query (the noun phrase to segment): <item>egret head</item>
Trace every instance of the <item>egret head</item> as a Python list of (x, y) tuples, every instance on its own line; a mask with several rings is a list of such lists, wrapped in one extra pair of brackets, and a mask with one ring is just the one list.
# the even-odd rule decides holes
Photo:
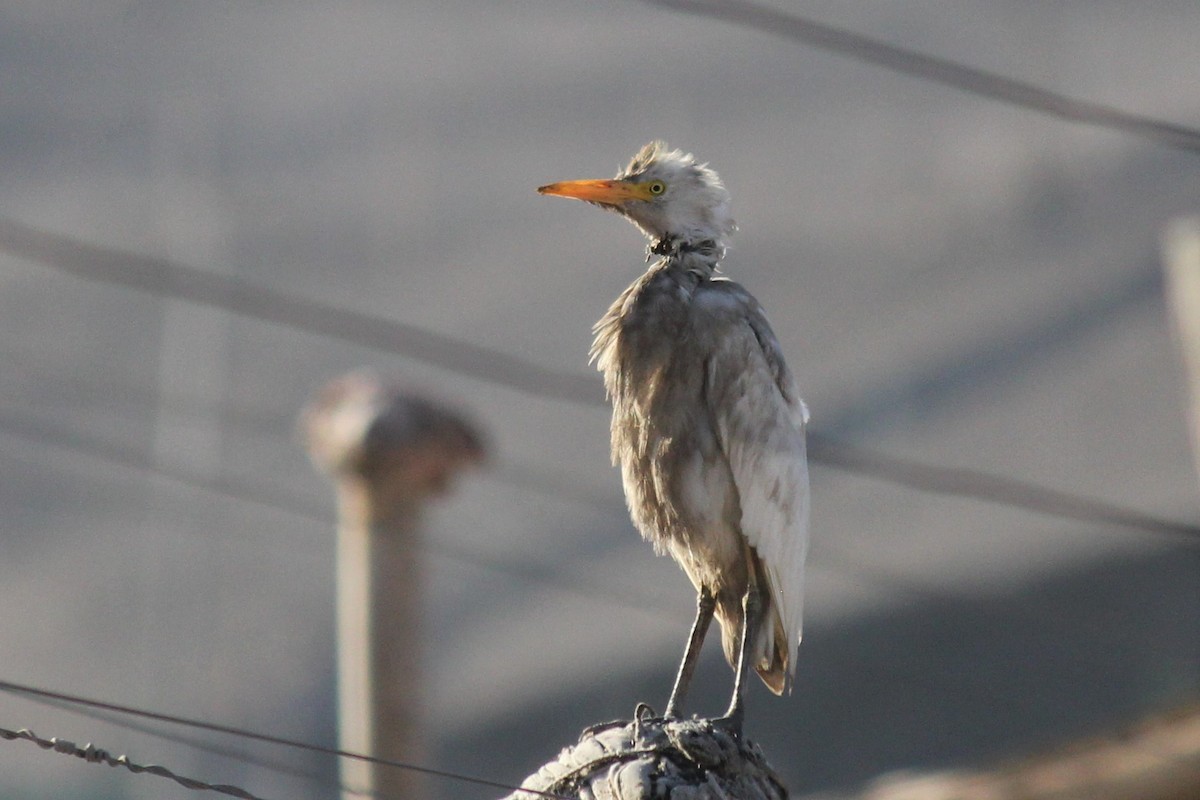
[(737, 228), (729, 212), (730, 196), (716, 173), (705, 164), (698, 164), (693, 156), (677, 149), (672, 151), (664, 142), (654, 141), (642, 148), (626, 167), (611, 180), (581, 180), (561, 182), (539, 187), (539, 193), (580, 199), (617, 212), (627, 217), (652, 239), (691, 242), (711, 241), (719, 251), (723, 249), (726, 239)]

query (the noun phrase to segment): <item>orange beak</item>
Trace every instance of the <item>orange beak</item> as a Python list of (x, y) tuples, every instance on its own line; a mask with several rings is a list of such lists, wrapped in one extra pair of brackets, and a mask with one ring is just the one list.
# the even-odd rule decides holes
[(648, 200), (651, 196), (643, 186), (625, 181), (611, 180), (577, 180), (560, 182), (539, 187), (537, 191), (542, 194), (566, 197), (617, 207), (636, 200)]

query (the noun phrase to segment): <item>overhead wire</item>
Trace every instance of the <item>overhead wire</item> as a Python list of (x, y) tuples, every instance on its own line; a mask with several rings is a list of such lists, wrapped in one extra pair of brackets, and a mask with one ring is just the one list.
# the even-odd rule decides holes
[(554, 800), (573, 800), (558, 794), (525, 788), (464, 773), (433, 768), (395, 759), (385, 758), (311, 743), (263, 732), (125, 705), (0, 679), (0, 690), (18, 695), (29, 695), (116, 713), (128, 715), (290, 748), (364, 762), (386, 767), (407, 770), (439, 778), (510, 791), (520, 791)]
[[(90, 280), (218, 308), (252, 318), (405, 356), (455, 373), (538, 397), (607, 409), (598, 379), (584, 374), (545, 368), (528, 360), (408, 324), (291, 295), (241, 279), (206, 271), (166, 259), (96, 245), (65, 235), (47, 232), (9, 219), (0, 219), (0, 251)], [(1200, 540), (1200, 525), (1173, 521), (979, 471), (967, 471), (954, 467), (940, 467), (829, 439), (818, 432), (809, 432), (809, 452), (813, 462), (890, 483), (937, 494), (970, 498), (1076, 520), (1113, 524), (1147, 533)]]
[(231, 312), (242, 316), (393, 353), (531, 395), (597, 406), (605, 404), (599, 381), (587, 375), (550, 369), (517, 356), (394, 320), (334, 306), (270, 288), (233, 276), (217, 274), (171, 260), (93, 244), (68, 236), (48, 232), (8, 219), (0, 219), (0, 250), (87, 280), (110, 284)]
[(1030, 83), (894, 44), (785, 11), (744, 0), (637, 0), (643, 4), (685, 14), (720, 20), (818, 48), (928, 82), (944, 85), (992, 100), (1066, 120), (1121, 132), (1184, 151), (1200, 154), (1200, 129), (1163, 121), (1110, 106), (1078, 99)]
[(980, 501), (1060, 518), (1200, 541), (1200, 526), (1169, 520), (1117, 505), (1068, 493), (1033, 483), (966, 468), (936, 466), (890, 456), (877, 450), (841, 443), (835, 445), (815, 437), (809, 444), (810, 453), (818, 454), (825, 466), (863, 477), (879, 480), (924, 492)]

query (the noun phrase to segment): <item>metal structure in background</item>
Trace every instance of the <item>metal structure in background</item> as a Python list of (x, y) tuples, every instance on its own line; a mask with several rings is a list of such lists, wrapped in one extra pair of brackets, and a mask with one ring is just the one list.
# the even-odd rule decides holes
[[(470, 423), (431, 400), (384, 387), (373, 375), (360, 371), (329, 383), (303, 413), (301, 423), (312, 459), (335, 479), (339, 512), (337, 555), (337, 681), (339, 748), (387, 759), (423, 761), (421, 714), (421, 589), (423, 578), (418, 542), (422, 511), (430, 498), (445, 492), (457, 471), (483, 458), (481, 437)], [(424, 795), (421, 774), (409, 770), (383, 769), (370, 762), (343, 760), (339, 769), (346, 799), (363, 792), (388, 797), (418, 798)]]

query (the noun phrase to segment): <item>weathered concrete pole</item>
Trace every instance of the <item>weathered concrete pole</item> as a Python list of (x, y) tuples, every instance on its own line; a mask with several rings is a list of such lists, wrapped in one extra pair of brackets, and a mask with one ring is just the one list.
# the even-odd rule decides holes
[[(444, 493), (457, 471), (483, 458), (481, 438), (471, 424), (434, 401), (385, 387), (370, 373), (353, 373), (327, 384), (300, 417), (311, 458), (335, 480), (339, 513), (337, 540), (337, 660), (339, 748), (402, 761), (422, 761), (420, 607), (423, 574), (420, 541), (421, 511), (431, 497)], [(424, 794), (420, 775), (412, 772), (343, 759), (340, 766), (342, 782), (348, 788), (390, 798), (419, 798)]]
[(1189, 423), (1195, 466), (1200, 475), (1200, 217), (1175, 219), (1166, 229), (1163, 236), (1163, 258), (1165, 273), (1166, 297), (1174, 324), (1174, 332), (1181, 352), (1185, 383), (1189, 394)]

